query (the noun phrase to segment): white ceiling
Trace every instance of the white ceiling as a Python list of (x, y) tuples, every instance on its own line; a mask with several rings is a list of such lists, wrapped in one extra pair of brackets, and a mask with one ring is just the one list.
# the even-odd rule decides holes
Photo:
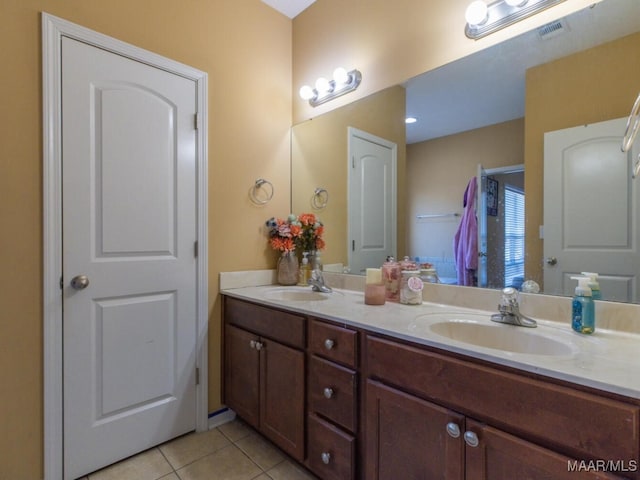
[(309, 6), (317, 0), (261, 0), (266, 4), (279, 11), (288, 17), (293, 19), (295, 17)]
[[(414, 143), (505, 121), (524, 117), (525, 70), (531, 67), (542, 64), (640, 30), (640, 0), (606, 0), (592, 7), (573, 14), (565, 19), (568, 26), (568, 31), (548, 39), (541, 39), (537, 30), (525, 34), (409, 80), (404, 84), (407, 90), (407, 115), (416, 117), (419, 122), (407, 125), (407, 144)], [(640, 91), (640, 77), (637, 86)]]

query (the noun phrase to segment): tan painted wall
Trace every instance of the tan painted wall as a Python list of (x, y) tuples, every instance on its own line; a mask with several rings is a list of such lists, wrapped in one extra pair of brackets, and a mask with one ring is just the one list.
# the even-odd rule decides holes
[[(209, 221), (210, 379), (209, 410), (220, 408), (220, 313), (218, 291), (218, 272), (273, 267), (276, 259), (268, 249), (261, 228), (266, 217), (289, 212), (289, 130), (291, 122), (291, 21), (259, 1), (192, 0), (185, 2), (162, 0), (121, 0), (99, 1), (73, 0), (1, 0), (0, 5), (1, 81), (0, 151), (0, 337), (3, 341), (0, 357), (0, 478), (10, 480), (37, 480), (43, 477), (42, 260), (42, 184), (40, 11), (44, 11), (203, 70), (209, 74)], [(258, 176), (273, 181), (276, 193), (271, 203), (259, 208), (250, 203), (247, 192)]]
[[(597, 2), (590, 0), (568, 0), (517, 24), (476, 41), (468, 39), (464, 34), (464, 12), (471, 0), (318, 0), (293, 21), (293, 82), (294, 90), (293, 115), (295, 124), (393, 85), (399, 84), (416, 75), (433, 69), (527, 31)], [(298, 89), (305, 84), (313, 84), (319, 76), (330, 77), (337, 66), (359, 69), (363, 75), (362, 83), (357, 91), (315, 108), (311, 107), (297, 96)]]
[(543, 136), (545, 132), (627, 116), (640, 88), (640, 32), (623, 38), (529, 70), (526, 75), (525, 172), (526, 249), (527, 255), (525, 269), (527, 278), (531, 278), (542, 284), (543, 241), (539, 239), (539, 225), (543, 225)]
[(523, 163), (524, 147), (523, 141), (524, 131), (524, 118), (511, 121), (414, 144), (407, 146), (408, 249), (410, 256), (438, 256), (444, 258), (453, 258), (452, 241), (459, 224), (459, 218), (415, 219), (418, 214), (463, 213), (462, 201), (464, 192), (470, 178), (477, 175), (477, 167), (480, 162), (486, 168), (495, 168)]
[[(397, 158), (398, 178), (404, 184), (406, 159), (405, 126), (406, 95), (404, 87), (396, 86), (377, 93), (294, 126), (292, 130), (292, 204), (294, 213), (310, 211), (319, 215), (325, 225), (326, 250), (323, 254), (323, 263), (338, 263), (347, 264), (347, 226), (348, 148), (347, 127), (354, 127), (398, 144)], [(404, 255), (405, 246), (406, 193), (399, 190), (397, 207), (398, 223), (398, 255)], [(311, 197), (316, 187), (325, 187), (329, 193), (329, 201), (326, 208), (320, 210), (311, 208)]]

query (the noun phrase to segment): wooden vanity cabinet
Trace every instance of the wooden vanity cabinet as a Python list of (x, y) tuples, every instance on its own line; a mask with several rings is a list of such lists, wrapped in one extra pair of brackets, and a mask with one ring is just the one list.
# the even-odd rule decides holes
[(224, 402), (243, 419), (298, 461), (303, 462), (305, 455), (304, 443), (305, 437), (305, 390), (304, 317), (260, 306), (224, 296), (225, 333), (224, 358)]
[(639, 455), (639, 411), (640, 407), (473, 363), (383, 338), (366, 336), (367, 387), (366, 392), (366, 479), (371, 480), (389, 480), (399, 478), (432, 478), (478, 480), (598, 479), (639, 478), (637, 471), (616, 475), (595, 471), (571, 471), (569, 466), (572, 461), (606, 459), (637, 466)]
[(358, 360), (358, 331), (312, 318), (308, 322), (308, 351), (309, 355), (307, 385), (308, 412), (307, 423), (308, 427), (307, 434), (308, 455), (306, 465), (323, 480), (346, 480), (356, 478), (356, 444), (359, 405), (357, 364)]

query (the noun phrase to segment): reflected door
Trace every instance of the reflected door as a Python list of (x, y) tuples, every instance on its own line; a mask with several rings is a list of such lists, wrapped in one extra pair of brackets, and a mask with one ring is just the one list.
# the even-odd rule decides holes
[(640, 271), (639, 236), (640, 220), (638, 201), (636, 197), (637, 183), (630, 178), (632, 161), (638, 153), (637, 145), (628, 153), (621, 152), (621, 141), (626, 125), (626, 118), (545, 133), (544, 141), (544, 292), (572, 296), (577, 282), (569, 278), (583, 271), (598, 272), (603, 299), (637, 303), (640, 298), (637, 275)]
[(348, 236), (349, 240), (348, 251), (348, 260), (351, 273), (356, 274), (364, 273), (366, 268), (381, 265), (389, 255), (396, 256), (396, 192), (397, 144), (350, 127), (348, 131), (349, 137), (349, 159)]
[(486, 206), (486, 181), (487, 173), (482, 164), (478, 164), (477, 169), (477, 180), (478, 184), (476, 204), (476, 215), (478, 226), (478, 264), (477, 277), (478, 287), (487, 287), (487, 229)]
[(196, 131), (193, 124), (196, 108), (196, 85), (191, 80), (65, 37), (62, 44), (63, 194), (63, 305), (64, 479), (73, 479), (195, 428), (196, 264), (194, 245), (196, 238)]

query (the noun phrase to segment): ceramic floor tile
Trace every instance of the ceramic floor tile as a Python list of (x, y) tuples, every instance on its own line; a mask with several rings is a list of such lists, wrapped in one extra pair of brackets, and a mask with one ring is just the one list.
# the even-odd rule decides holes
[(263, 473), (259, 476), (251, 480), (273, 480), (268, 475)]
[(317, 480), (317, 477), (316, 477), (307, 471), (288, 460), (285, 460), (273, 468), (268, 470), (267, 473), (273, 480)]
[(177, 471), (178, 475), (181, 480), (251, 480), (260, 475), (263, 471), (245, 455), (240, 449), (233, 445), (231, 445), (198, 460)]
[(178, 476), (174, 473), (170, 473), (170, 474), (162, 477), (158, 480), (180, 480)]
[(237, 419), (219, 426), (218, 428), (230, 441), (235, 442), (255, 432), (253, 429), (241, 420)]
[(88, 480), (157, 480), (173, 471), (171, 466), (157, 448), (153, 448), (123, 461), (93, 473), (88, 476)]
[(256, 434), (252, 434), (236, 442), (236, 446), (237, 446), (248, 455), (251, 460), (264, 470), (268, 470), (285, 460), (284, 454), (276, 447), (262, 436)]
[(176, 470), (197, 460), (220, 449), (230, 445), (230, 441), (215, 428), (206, 432), (195, 433), (191, 433), (176, 439), (165, 444), (159, 447), (162, 453), (173, 467)]

